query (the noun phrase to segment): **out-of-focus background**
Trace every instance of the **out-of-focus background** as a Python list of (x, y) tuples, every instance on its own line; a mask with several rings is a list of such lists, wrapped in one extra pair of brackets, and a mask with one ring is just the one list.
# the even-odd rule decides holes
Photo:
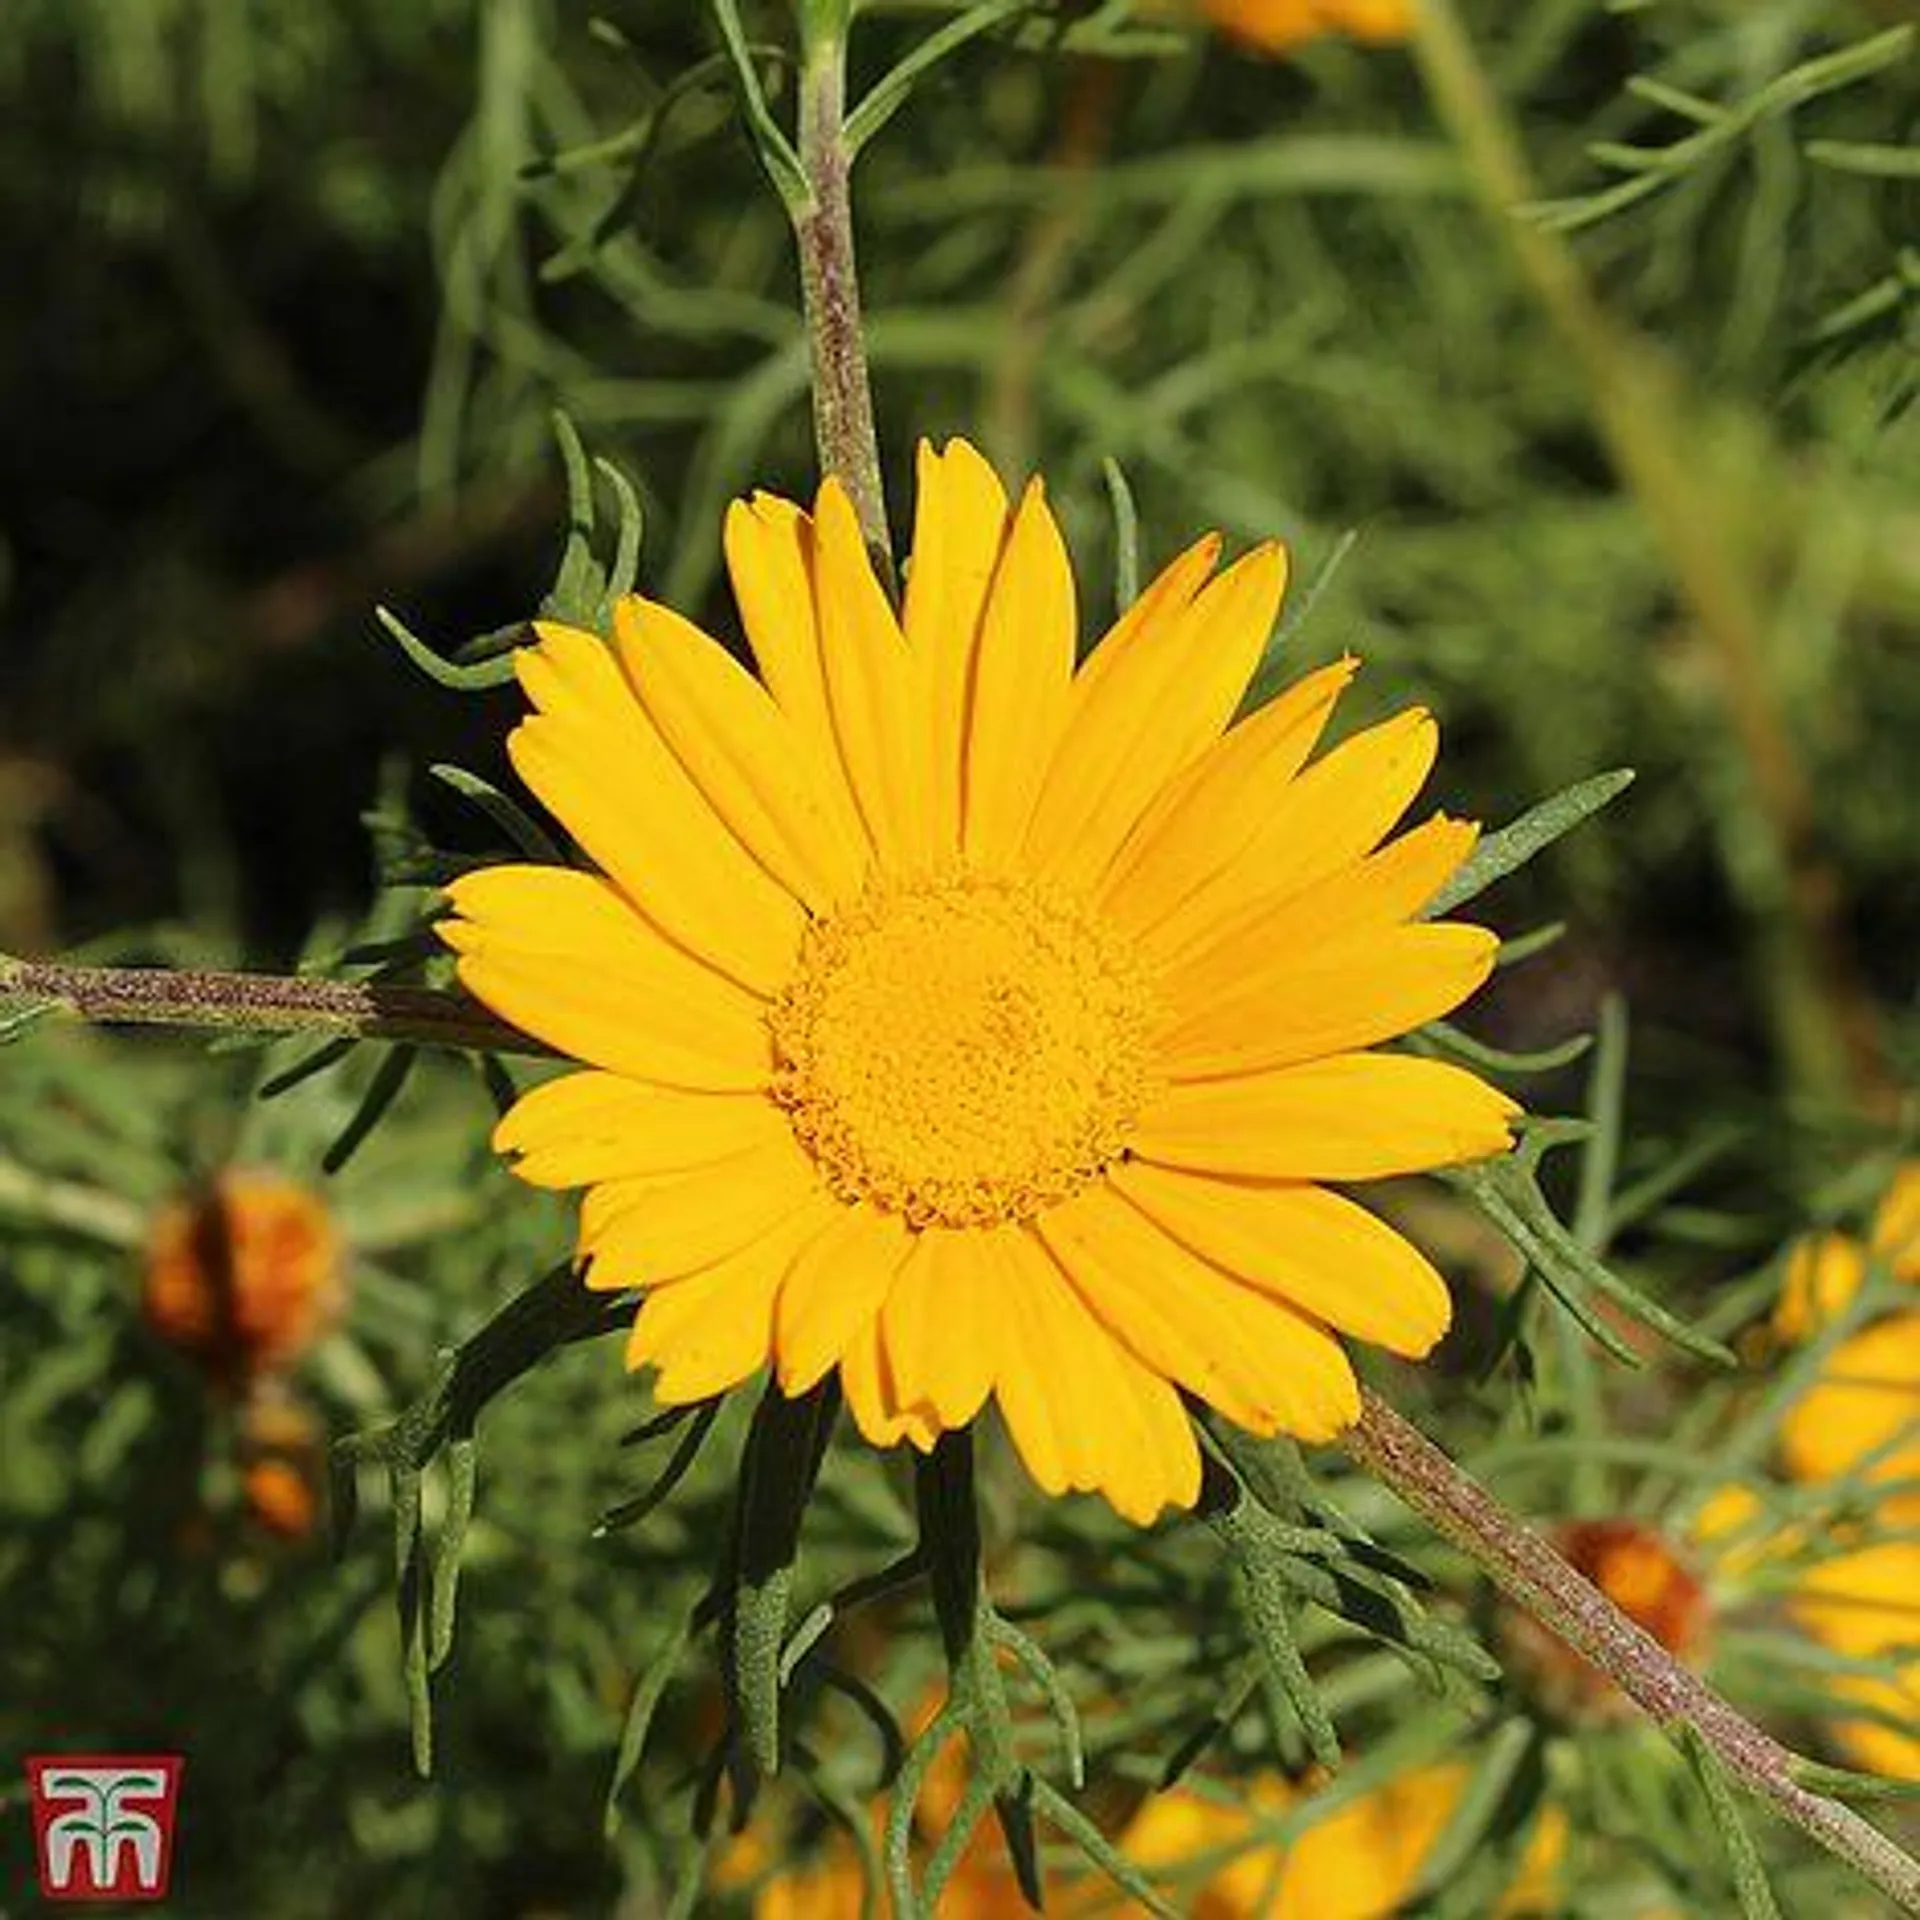
[[(1014, 474), (1044, 469), (1074, 544), (1090, 632), (1113, 610), (1117, 461), (1154, 561), (1208, 525), (1293, 548), (1293, 665), (1360, 653), (1356, 717), (1422, 699), (1445, 726), (1435, 801), (1495, 822), (1603, 768), (1636, 768), (1630, 793), (1492, 899), (1503, 932), (1567, 922), (1558, 946), (1504, 975), (1467, 1024), (1499, 1046), (1539, 1050), (1589, 1026), (1609, 994), (1628, 1010), (1620, 1184), (1680, 1166), (1615, 1250), (1688, 1313), (1751, 1283), (1795, 1231), (1870, 1207), (1918, 1064), (1920, 726), (1919, 53), (1891, 10), (1837, 0), (1539, 0), (1466, 12), (1539, 178), (1531, 219), (1568, 249), (1656, 391), (1692, 513), (1660, 524), (1609, 455), (1594, 378), (1490, 221), (1405, 49), (1323, 41), (1284, 63), (1169, 25), (1063, 41), (1074, 7), (982, 39), (924, 84), (861, 160), (855, 192), (889, 487), (902, 525), (915, 438), (966, 432)], [(705, 8), (656, 0), (9, 0), (0, 58), (0, 951), (201, 964), (322, 965), (382, 931), (378, 858), (491, 845), (487, 819), (425, 768), (450, 761), (503, 783), (513, 691), (456, 695), (416, 674), (372, 616), (382, 602), (443, 651), (534, 614), (556, 571), (567, 515), (553, 409), (633, 481), (644, 513), (641, 585), (727, 634), (719, 513), (736, 491), (812, 486), (805, 360), (786, 222), (747, 145)], [(0, 1755), (86, 1744), (182, 1746), (191, 1758), (178, 1910), (225, 1915), (650, 1913), (649, 1806), (680, 1804), (709, 1700), (675, 1694), (677, 1749), (606, 1844), (600, 1811), (630, 1685), (718, 1514), (718, 1481), (631, 1533), (587, 1537), (632, 1479), (613, 1443), (646, 1409), (604, 1349), (569, 1350), (492, 1411), (456, 1657), (441, 1678), (438, 1784), (416, 1782), (381, 1520), (364, 1520), (341, 1565), (317, 1548), (325, 1436), (393, 1416), (453, 1341), (565, 1249), (565, 1217), (490, 1165), (487, 1089), (461, 1066), (425, 1064), (337, 1177), (319, 1169), (380, 1067), (357, 1057), (263, 1105), (252, 1095), (289, 1061), (42, 1032), (0, 1058)], [(189, 1357), (151, 1301), (155, 1222), (169, 1199), (229, 1166), (280, 1168), (317, 1197), (352, 1299), (283, 1359)], [(1410, 1196), (1456, 1273), (1483, 1334), (1511, 1277), (1471, 1220)], [(1692, 540), (1738, 581), (1746, 655), (1675, 584)], [(869, 80), (953, 7), (874, 4), (856, 63)], [(19, 1787), (0, 1778), (0, 1913), (29, 1912)], [(897, 1519), (884, 1477), (842, 1489), (846, 1540), (883, 1548)], [(1580, 1111), (1589, 1061), (1523, 1083), (1536, 1111)], [(790, 43), (784, 6), (748, 8), (755, 42)]]

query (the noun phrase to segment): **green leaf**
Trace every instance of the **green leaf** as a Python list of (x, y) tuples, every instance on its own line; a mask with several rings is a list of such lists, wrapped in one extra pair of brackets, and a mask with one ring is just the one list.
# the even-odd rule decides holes
[(771, 112), (738, 11), (736, 0), (708, 0), (732, 66), (740, 96), (746, 128), (765, 171), (790, 214), (804, 211), (810, 202), (810, 190), (800, 157)]
[[(509, 684), (515, 678), (510, 649), (523, 641), (527, 629), (521, 623), (500, 631), (511, 636), (503, 650), (462, 665), (441, 655), (416, 636), (389, 608), (377, 605), (374, 616), (414, 666), (442, 687), (457, 691), (470, 692), (490, 690)], [(488, 640), (499, 636), (482, 636)]]
[(1278, 690), (1284, 676), (1287, 644), (1309, 623), (1334, 579), (1359, 542), (1358, 529), (1344, 529), (1310, 580), (1298, 591), (1287, 594), (1280, 621), (1265, 646), (1240, 704), (1239, 714), (1242, 718), (1266, 704)]
[(1599, 1317), (1586, 1310), (1583, 1294), (1598, 1294), (1684, 1351), (1719, 1367), (1737, 1367), (1736, 1356), (1720, 1342), (1700, 1333), (1615, 1273), (1563, 1224), (1541, 1192), (1525, 1149), (1480, 1164), (1450, 1169), (1443, 1178), (1472, 1196), (1485, 1214), (1525, 1256), (1551, 1291), (1574, 1311), (1590, 1333), (1626, 1364), (1638, 1364), (1638, 1359)]
[(1426, 907), (1424, 917), (1436, 917), (1451, 911), (1513, 873), (1617, 798), (1635, 779), (1632, 770), (1620, 769), (1588, 778), (1536, 805), (1509, 825), (1481, 839), (1473, 853)]
[[(741, 1485), (736, 1514), (736, 1563), (726, 1604), (728, 1623), (727, 1693), (754, 1775), (768, 1778), (779, 1770), (781, 1669), (801, 1527), (839, 1408), (837, 1380), (830, 1379), (806, 1394), (792, 1399), (770, 1382), (757, 1406), (741, 1463)], [(751, 1795), (753, 1775), (736, 1780), (736, 1790)]]
[(648, 1734), (659, 1706), (700, 1626), (701, 1614), (696, 1607), (682, 1615), (640, 1675), (624, 1720), (615, 1762), (604, 1803), (603, 1828), (610, 1838), (619, 1825), (618, 1799), (642, 1759)]
[(477, 1443), (470, 1433), (451, 1439), (447, 1450), (448, 1501), (437, 1532), (430, 1567), (430, 1604), (427, 1652), (429, 1671), (437, 1671), (449, 1656), (452, 1646), (461, 1555), (472, 1516), (477, 1478)]
[(892, 67), (875, 84), (848, 115), (844, 125), (844, 142), (849, 164), (907, 101), (916, 82), (964, 45), (998, 25), (1031, 8), (1036, 0), (981, 0), (932, 33)]
[(1116, 617), (1126, 612), (1138, 598), (1141, 586), (1140, 544), (1137, 509), (1129, 482), (1119, 462), (1111, 458), (1102, 460), (1102, 470), (1112, 507), (1115, 547), (1115, 578), (1114, 593)]
[(392, 1046), (378, 1064), (352, 1115), (325, 1151), (320, 1165), (329, 1176), (342, 1170), (373, 1131), (404, 1086), (418, 1058), (418, 1048), (404, 1043)]
[(434, 763), (427, 768), (430, 776), (474, 804), (505, 833), (516, 849), (538, 864), (566, 865), (564, 853), (517, 803), (484, 778), (450, 763)]
[[(595, 1539), (638, 1524), (658, 1508), (671, 1495), (694, 1464), (721, 1410), (723, 1399), (718, 1397), (684, 1410), (691, 1415), (691, 1425), (682, 1436), (661, 1472), (644, 1491), (610, 1508), (592, 1528)], [(627, 1435), (624, 1444), (634, 1440), (636, 1435)]]
[(1154, 1887), (1137, 1865), (1127, 1859), (1091, 1820), (1042, 1777), (1033, 1776), (1033, 1801), (1035, 1812), (1053, 1826), (1140, 1908), (1162, 1920), (1181, 1920), (1178, 1912)]
[(1723, 1762), (1693, 1726), (1682, 1728), (1679, 1742), (1705, 1792), (1706, 1803), (1725, 1850), (1743, 1920), (1781, 1920), (1781, 1914), (1756, 1845), (1735, 1796)]

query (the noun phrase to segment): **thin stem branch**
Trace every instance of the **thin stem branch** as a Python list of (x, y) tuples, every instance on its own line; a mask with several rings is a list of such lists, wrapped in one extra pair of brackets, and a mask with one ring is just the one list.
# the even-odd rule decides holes
[(146, 1025), (242, 1033), (391, 1040), (449, 1048), (544, 1054), (549, 1050), (460, 994), (421, 987), (223, 971), (95, 967), (0, 958), (0, 1016), (50, 1005), (95, 1023)]
[(1801, 1785), (1799, 1758), (1749, 1721), (1642, 1629), (1419, 1431), (1374, 1394), (1365, 1392), (1361, 1420), (1343, 1436), (1348, 1453), (1454, 1545), (1474, 1560), (1510, 1598), (1600, 1670), (1672, 1737), (1690, 1727), (1736, 1779), (1888, 1895), (1904, 1913), (1920, 1914), (1920, 1865), (1852, 1809)]
[(815, 434), (823, 477), (838, 478), (853, 502), (866, 543), (889, 586), (893, 575), (892, 548), (886, 513), (862, 317), (853, 234), (850, 180), (851, 161), (845, 136), (845, 42), (837, 33), (822, 33), (805, 48), (799, 91), (798, 150), (808, 196), (792, 215), (800, 262), (803, 306), (812, 355)]
[(1564, 341), (1587, 386), (1595, 422), (1618, 470), (1635, 495), (1692, 612), (1697, 632), (1712, 661), (1719, 701), (1766, 830), (1779, 900), (1759, 903), (1771, 977), (1769, 1006), (1784, 1064), (1801, 1091), (1881, 1107), (1893, 1097), (1875, 1010), (1845, 938), (1840, 880), (1821, 846), (1812, 786), (1773, 684), (1762, 595), (1700, 485), (1696, 451), (1673, 369), (1642, 339), (1601, 308), (1572, 249), (1559, 235), (1527, 219), (1523, 209), (1538, 196), (1523, 146), (1449, 0), (1420, 0), (1416, 50), (1435, 107), (1457, 142), (1481, 197), (1497, 218), (1530, 290)]

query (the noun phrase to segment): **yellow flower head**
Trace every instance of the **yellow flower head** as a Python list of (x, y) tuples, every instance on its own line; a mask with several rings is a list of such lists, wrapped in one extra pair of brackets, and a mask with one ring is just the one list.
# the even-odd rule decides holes
[(219, 1174), (202, 1193), (169, 1201), (152, 1219), (144, 1254), (143, 1309), (148, 1322), (165, 1341), (197, 1359), (221, 1383), (235, 1387), (290, 1366), (335, 1324), (345, 1304), (344, 1253), (338, 1230), (322, 1201), (296, 1180), (268, 1170), (230, 1169)]
[[(1440, 1764), (1405, 1773), (1327, 1813), (1285, 1849), (1255, 1842), (1256, 1823), (1276, 1818), (1300, 1795), (1272, 1779), (1258, 1779), (1235, 1805), (1177, 1788), (1147, 1800), (1121, 1840), (1122, 1851), (1179, 1888), (1183, 1910), (1202, 1920), (1390, 1920), (1413, 1893), (1429, 1854), (1458, 1805), (1470, 1772), (1465, 1766)], [(1495, 1911), (1504, 1919), (1553, 1909), (1568, 1825), (1560, 1809), (1548, 1808), (1534, 1826), (1516, 1878)], [(1237, 1846), (1241, 1849), (1196, 1887), (1180, 1865)]]
[(922, 448), (910, 583), (898, 616), (872, 570), (850, 501), (829, 481), (812, 515), (764, 494), (731, 510), (726, 555), (758, 678), (669, 608), (633, 597), (616, 608), (613, 641), (546, 624), (517, 666), (535, 710), (509, 741), (516, 768), (601, 870), (506, 866), (462, 877), (443, 931), (467, 987), (497, 1013), (589, 1068), (534, 1089), (502, 1121), (495, 1143), (535, 1185), (587, 1187), (579, 1247), (591, 1286), (645, 1291), (627, 1354), (669, 1405), (712, 1397), (768, 1365), (791, 1395), (834, 1373), (866, 1438), (927, 1448), (993, 1401), (1044, 1490), (1096, 1489), (1137, 1520), (1196, 1497), (1200, 1464), (1182, 1389), (1254, 1432), (1326, 1440), (1357, 1416), (1356, 1383), (1336, 1334), (1423, 1356), (1449, 1324), (1445, 1284), (1413, 1247), (1323, 1182), (1365, 1180), (1493, 1154), (1508, 1145), (1513, 1104), (1458, 1067), (1371, 1048), (1451, 1009), (1488, 975), (1494, 935), (1416, 916), (1473, 845), (1473, 827), (1441, 817), (1387, 842), (1434, 759), (1435, 726), (1413, 710), (1307, 763), (1353, 663), (1325, 668), (1231, 726), (1282, 596), (1284, 557), (1268, 545), (1219, 573), (1213, 537), (1173, 561), (1078, 670), (1075, 580), (1039, 483), (1014, 506), (972, 447)]
[(1782, 1293), (1774, 1309), (1771, 1328), (1780, 1341), (1803, 1344), (1843, 1312), (1864, 1283), (1870, 1256), (1884, 1265), (1898, 1281), (1920, 1285), (1920, 1161), (1906, 1161), (1896, 1171), (1875, 1213), (1868, 1247), (1848, 1235), (1831, 1232), (1809, 1236), (1795, 1245), (1789, 1256)]
[(1840, 1721), (1830, 1729), (1837, 1745), (1858, 1765), (1892, 1777), (1920, 1781), (1920, 1551), (1920, 1541), (1897, 1538), (1832, 1558), (1812, 1570), (1798, 1587), (1793, 1612), (1807, 1631), (1835, 1652), (1855, 1660), (1892, 1660), (1895, 1670), (1889, 1678), (1858, 1672), (1837, 1674), (1831, 1682), (1835, 1695), (1884, 1717)]
[(1214, 26), (1249, 45), (1270, 53), (1284, 53), (1323, 35), (1339, 34), (1374, 43), (1398, 42), (1411, 37), (1413, 26), (1410, 0), (1199, 0), (1202, 9)]
[[(1794, 1404), (1781, 1423), (1778, 1442), (1788, 1474), (1802, 1482), (1838, 1479), (1859, 1470), (1867, 1482), (1883, 1485), (1900, 1482), (1920, 1484), (1920, 1311), (1908, 1311), (1880, 1320), (1841, 1342), (1830, 1354), (1813, 1385)], [(1890, 1518), (1920, 1517), (1920, 1494), (1910, 1488), (1885, 1502)]]

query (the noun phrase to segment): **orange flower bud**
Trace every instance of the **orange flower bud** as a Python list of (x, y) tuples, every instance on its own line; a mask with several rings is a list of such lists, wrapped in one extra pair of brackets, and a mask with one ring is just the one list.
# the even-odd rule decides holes
[(153, 1219), (145, 1251), (143, 1297), (144, 1316), (162, 1339), (198, 1360), (219, 1381), (235, 1389), (253, 1376), (288, 1368), (334, 1325), (345, 1304), (343, 1249), (338, 1231), (321, 1200), (293, 1179), (268, 1171), (230, 1169), (218, 1174), (203, 1192), (167, 1203)]

